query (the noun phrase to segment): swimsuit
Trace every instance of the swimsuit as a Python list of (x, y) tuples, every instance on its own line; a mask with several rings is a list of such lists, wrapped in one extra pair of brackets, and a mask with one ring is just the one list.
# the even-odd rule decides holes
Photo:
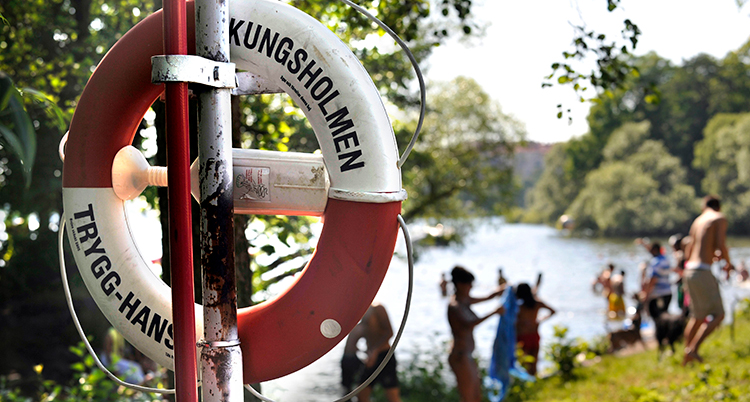
[[(379, 383), (386, 389), (394, 388), (399, 386), (396, 367), (397, 362), (394, 353), (386, 364), (384, 368), (372, 382), (368, 387), (372, 387), (377, 383)], [(376, 363), (371, 367), (366, 367), (360, 378), (361, 382), (366, 381), (376, 370), (384, 359), (390, 349), (386, 349), (378, 354)]]
[(350, 389), (355, 381), (359, 377), (365, 366), (363, 362), (358, 358), (356, 354), (344, 354), (341, 361), (342, 376), (341, 383), (345, 388)]
[(615, 293), (611, 293), (609, 296), (609, 311), (617, 313), (617, 315), (624, 315), (626, 309), (623, 297)]
[(684, 271), (684, 278), (690, 298), (690, 310), (692, 315), (698, 319), (702, 319), (710, 315), (717, 317), (724, 315), (724, 309), (718, 283), (710, 269), (700, 268), (689, 268)]
[(710, 270), (711, 266), (709, 264), (702, 262), (689, 261), (685, 263), (685, 269), (696, 270), (694, 269), (706, 270)]
[(525, 354), (536, 357), (540, 346), (540, 335), (536, 332), (532, 333), (522, 334), (517, 335), (517, 341), (522, 344), (522, 349)]

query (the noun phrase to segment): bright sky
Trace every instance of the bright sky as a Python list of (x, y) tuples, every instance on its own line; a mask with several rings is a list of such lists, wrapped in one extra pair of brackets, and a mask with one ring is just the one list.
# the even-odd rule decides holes
[[(702, 52), (721, 59), (730, 51), (736, 50), (750, 38), (750, 4), (738, 10), (736, 0), (622, 0), (620, 7), (611, 13), (607, 12), (605, 0), (548, 0), (540, 1), (476, 0), (473, 13), (490, 24), (483, 39), (474, 46), (456, 42), (437, 48), (426, 66), (428, 80), (447, 81), (458, 75), (473, 77), (502, 107), (503, 111), (525, 123), (528, 133), (528, 139), (543, 142), (560, 142), (585, 133), (588, 129), (586, 118), (590, 106), (579, 103), (572, 88), (566, 87), (541, 88), (543, 77), (551, 73), (550, 64), (562, 61), (561, 52), (572, 50), (573, 26), (583, 24), (624, 45), (620, 32), (627, 17), (642, 30), (635, 54), (640, 55), (653, 51), (677, 65)], [(561, 103), (572, 110), (573, 123), (569, 126), (567, 119), (558, 120), (556, 106)]]

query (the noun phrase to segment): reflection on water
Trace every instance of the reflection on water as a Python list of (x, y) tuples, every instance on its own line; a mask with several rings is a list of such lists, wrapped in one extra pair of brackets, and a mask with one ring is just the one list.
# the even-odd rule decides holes
[[(557, 310), (558, 314), (540, 326), (542, 345), (551, 340), (554, 325), (567, 325), (571, 337), (591, 338), (605, 334), (605, 300), (591, 290), (592, 280), (609, 261), (625, 271), (626, 293), (636, 292), (638, 264), (649, 259), (649, 254), (641, 247), (633, 244), (633, 239), (593, 239), (564, 237), (555, 229), (539, 225), (505, 224), (499, 219), (490, 219), (476, 229), (463, 248), (437, 248), (423, 252), (415, 267), (414, 295), (407, 325), (396, 355), (401, 362), (410, 361), (412, 352), (420, 348), (446, 345), (451, 339), (446, 317), (447, 299), (441, 297), (438, 285), (441, 272), (448, 273), (454, 265), (461, 264), (473, 272), (477, 278), (472, 294), (481, 295), (491, 292), (497, 284), (497, 269), (502, 266), (504, 275), (511, 284), (534, 281), (538, 272), (544, 275), (538, 296)], [(344, 346), (340, 344), (314, 364), (283, 378), (263, 384), (264, 394), (278, 401), (331, 401), (341, 396), (339, 360)], [(404, 258), (395, 257), (376, 300), (384, 304), (388, 310), (395, 332), (402, 318), (407, 288), (408, 270)], [(477, 347), (474, 355), (485, 362), (489, 360), (498, 318), (493, 317), (475, 329)], [(733, 262), (750, 259), (750, 239), (730, 239), (729, 244)], [(722, 285), (725, 304), (729, 305), (733, 299), (750, 293), (745, 289)], [(475, 305), (475, 311), (480, 315), (488, 313), (497, 307), (496, 301)], [(397, 247), (398, 254), (405, 254), (405, 248), (401, 242)], [(666, 239), (651, 239), (666, 245)]]

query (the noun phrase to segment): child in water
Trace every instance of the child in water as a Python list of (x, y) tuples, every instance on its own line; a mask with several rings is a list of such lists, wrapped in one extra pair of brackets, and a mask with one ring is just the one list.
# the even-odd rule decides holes
[[(520, 304), (516, 324), (516, 332), (517, 340), (523, 351), (524, 355), (528, 356), (532, 360), (523, 362), (523, 365), (529, 374), (535, 376), (537, 371), (537, 363), (540, 344), (540, 337), (538, 331), (539, 324), (548, 319), (555, 314), (555, 310), (543, 302), (537, 299), (529, 285), (524, 282), (516, 286), (516, 296)], [(538, 320), (538, 314), (541, 309), (549, 310), (549, 314)]]

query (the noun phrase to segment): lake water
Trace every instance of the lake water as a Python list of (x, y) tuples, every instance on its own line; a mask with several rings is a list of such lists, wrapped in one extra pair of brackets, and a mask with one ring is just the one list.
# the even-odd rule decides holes
[[(534, 281), (538, 272), (544, 274), (538, 296), (559, 312), (539, 328), (543, 346), (552, 339), (553, 326), (558, 325), (568, 326), (570, 336), (591, 339), (606, 333), (604, 299), (592, 291), (591, 281), (609, 261), (626, 271), (626, 292), (636, 292), (638, 264), (651, 257), (643, 247), (633, 244), (633, 239), (594, 239), (566, 237), (555, 229), (539, 225), (505, 224), (499, 219), (490, 219), (478, 227), (466, 240), (464, 248), (434, 248), (422, 252), (414, 268), (415, 282), (411, 309), (401, 342), (395, 353), (400, 362), (410, 361), (413, 351), (446, 347), (451, 338), (446, 316), (448, 299), (441, 296), (438, 285), (441, 273), (448, 275), (453, 266), (460, 264), (472, 271), (476, 277), (472, 295), (481, 296), (491, 292), (497, 284), (497, 268), (503, 267), (504, 275), (511, 284)], [(286, 377), (263, 384), (264, 395), (281, 402), (289, 401), (308, 402), (331, 401), (341, 396), (339, 361), (343, 350), (343, 342), (315, 363)], [(377, 298), (387, 308), (395, 332), (402, 318), (407, 289), (408, 269), (405, 260), (395, 256)], [(475, 329), (476, 347), (475, 356), (486, 362), (490, 359), (498, 319), (494, 316)], [(734, 263), (750, 260), (750, 239), (729, 239), (730, 253)], [(750, 296), (750, 289), (722, 283), (722, 293), (728, 309), (736, 298)], [(475, 310), (480, 316), (497, 308), (497, 300), (475, 305)], [(397, 255), (406, 253), (403, 241), (399, 240)], [(666, 239), (652, 239), (666, 245)]]

